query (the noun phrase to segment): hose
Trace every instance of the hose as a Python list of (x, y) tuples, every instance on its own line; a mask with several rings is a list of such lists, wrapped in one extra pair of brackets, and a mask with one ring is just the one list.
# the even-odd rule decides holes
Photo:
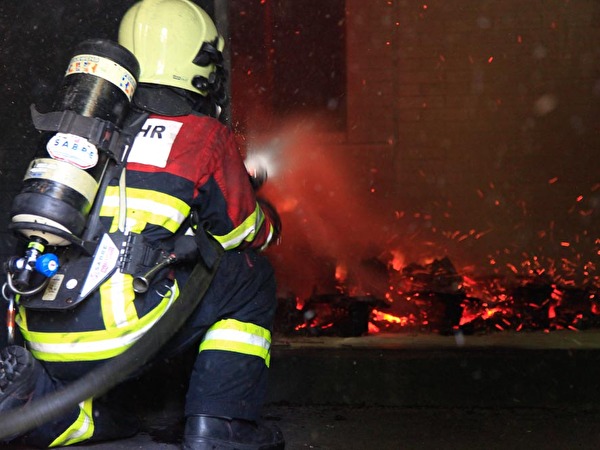
[(201, 263), (196, 264), (179, 297), (158, 322), (126, 351), (111, 359), (78, 380), (59, 390), (17, 408), (0, 413), (0, 440), (23, 434), (56, 418), (67, 413), (85, 400), (94, 397), (99, 397), (123, 381), (130, 375), (149, 361), (183, 324), (200, 303), (209, 287), (220, 262), (221, 252), (210, 268)]

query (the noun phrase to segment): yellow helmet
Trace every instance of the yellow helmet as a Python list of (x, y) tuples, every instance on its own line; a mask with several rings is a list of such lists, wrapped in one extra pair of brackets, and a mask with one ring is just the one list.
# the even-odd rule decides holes
[(142, 0), (132, 6), (122, 18), (119, 29), (119, 43), (133, 53), (139, 61), (140, 67), (139, 82), (162, 85), (185, 89), (205, 96), (221, 84), (220, 75), (222, 67), (222, 52), (224, 45), (224, 40), (219, 34), (214, 23), (206, 12), (190, 0)]

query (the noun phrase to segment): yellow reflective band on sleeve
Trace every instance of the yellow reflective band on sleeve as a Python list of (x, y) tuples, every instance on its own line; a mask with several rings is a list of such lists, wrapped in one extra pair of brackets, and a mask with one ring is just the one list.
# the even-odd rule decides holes
[(102, 360), (116, 356), (122, 353), (133, 344), (160, 319), (170, 306), (179, 297), (179, 290), (176, 283), (172, 289), (173, 295), (166, 296), (157, 307), (137, 321), (121, 328), (82, 332), (36, 332), (28, 330), (23, 327), (24, 322), (19, 322), (20, 329), (23, 336), (28, 342), (32, 354), (39, 360), (57, 362), (88, 361)]
[(75, 422), (49, 445), (50, 448), (54, 447), (65, 446), (76, 444), (91, 438), (94, 432), (94, 426), (92, 410), (92, 399), (89, 399), (81, 403), (79, 403), (80, 413)]
[(200, 346), (199, 351), (211, 350), (226, 351), (234, 352), (263, 358), (268, 368), (270, 363), (271, 334), (270, 331), (260, 326), (231, 319), (225, 319), (214, 324), (206, 333)]
[(250, 242), (253, 240), (265, 219), (264, 214), (258, 203), (257, 203), (254, 212), (237, 227), (228, 234), (222, 236), (212, 235), (223, 247), (226, 250), (235, 248), (245, 241)]
[[(127, 217), (131, 222), (136, 223), (136, 229), (129, 230), (135, 232), (141, 232), (146, 224), (159, 225), (172, 232), (176, 231), (189, 214), (191, 208), (183, 201), (170, 195), (156, 191), (143, 189), (127, 188)], [(119, 190), (118, 186), (112, 186), (107, 189), (100, 215), (110, 217), (117, 217), (119, 212)]]

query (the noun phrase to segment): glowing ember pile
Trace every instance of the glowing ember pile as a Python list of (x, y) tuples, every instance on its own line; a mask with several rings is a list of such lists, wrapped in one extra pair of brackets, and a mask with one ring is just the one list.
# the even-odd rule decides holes
[(441, 332), (452, 332), (458, 330), (469, 333), (509, 330), (549, 330), (567, 329), (578, 330), (600, 326), (600, 313), (597, 276), (591, 277), (577, 288), (572, 280), (562, 278), (555, 270), (555, 277), (541, 269), (531, 268), (528, 262), (523, 265), (530, 268), (524, 276), (515, 269), (516, 277), (510, 282), (503, 278), (477, 279), (457, 273), (448, 258), (423, 266), (409, 266), (395, 275), (396, 284), (391, 287), (389, 298), (396, 320), (389, 321), (390, 317), (377, 310), (373, 310), (372, 331), (391, 331), (414, 330)]
[(390, 286), (385, 299), (367, 295), (354, 295), (347, 285), (338, 284), (336, 293), (328, 295), (314, 295), (304, 301), (296, 299), (280, 300), (278, 331), (288, 334), (311, 335), (357, 336), (369, 333), (390, 332), (432, 332), (446, 334), (458, 332), (469, 334), (509, 330), (540, 330), (547, 331), (563, 329), (580, 330), (600, 327), (600, 299), (598, 276), (592, 274), (595, 268), (587, 267), (588, 276), (587, 282), (577, 288), (571, 280), (558, 275), (557, 269), (550, 271), (532, 267), (529, 262), (523, 264), (528, 273), (522, 276), (515, 267), (516, 278), (508, 285), (505, 279), (495, 278), (479, 279), (459, 274), (447, 257), (424, 265), (410, 264), (399, 270), (388, 267)]

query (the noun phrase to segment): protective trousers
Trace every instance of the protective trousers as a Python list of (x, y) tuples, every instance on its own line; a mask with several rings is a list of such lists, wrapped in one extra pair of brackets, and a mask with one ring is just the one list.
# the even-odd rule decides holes
[[(265, 256), (253, 250), (225, 252), (211, 286), (197, 308), (182, 328), (157, 356), (156, 363), (180, 353), (192, 346), (197, 346), (198, 352), (194, 362), (185, 403), (185, 416), (200, 414), (254, 420), (259, 418), (267, 387), (267, 373), (270, 360), (271, 330), (276, 307), (276, 289), (272, 266)], [(99, 404), (90, 401), (81, 403), (71, 414), (31, 431), (23, 440), (27, 444), (41, 447), (70, 445), (89, 441), (99, 441), (124, 437), (134, 429), (132, 417), (114, 417)], [(69, 362), (65, 363), (45, 363), (46, 370), (37, 384), (34, 399), (42, 397), (49, 392), (68, 384), (64, 379), (68, 373), (70, 378), (77, 373), (82, 374), (93, 369), (93, 364), (88, 363)], [(185, 287), (184, 281), (178, 278), (179, 283)]]

